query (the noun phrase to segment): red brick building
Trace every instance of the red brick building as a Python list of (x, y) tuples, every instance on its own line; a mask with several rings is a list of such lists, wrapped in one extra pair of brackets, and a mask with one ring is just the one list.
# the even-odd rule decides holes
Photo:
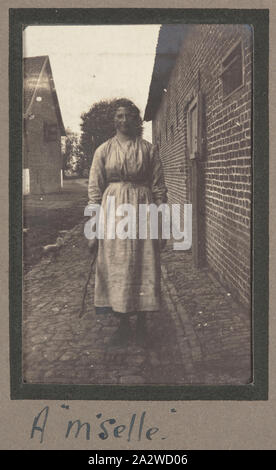
[(23, 193), (41, 194), (60, 190), (62, 186), (62, 167), (61, 144), (61, 137), (66, 135), (63, 123), (48, 56), (24, 58), (24, 131), (23, 146), (24, 150), (23, 187)]
[(145, 121), (152, 121), (153, 129), (153, 142), (158, 143), (163, 164), (170, 203), (193, 203), (193, 242), (192, 247), (194, 264), (199, 267), (207, 264), (234, 295), (235, 293), (244, 304), (250, 305), (251, 297), (251, 140), (252, 76), (252, 29), (246, 25), (163, 25), (160, 30), (153, 73), (145, 116)]

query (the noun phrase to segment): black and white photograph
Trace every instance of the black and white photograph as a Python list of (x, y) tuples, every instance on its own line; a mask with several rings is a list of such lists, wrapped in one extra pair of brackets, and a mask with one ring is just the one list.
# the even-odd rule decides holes
[(22, 167), (23, 249), (22, 378), (24, 384), (91, 385), (239, 386), (253, 383), (252, 250), (253, 27), (248, 24), (202, 24), (193, 22), (172, 24), (27, 25), (22, 33), (23, 51), (23, 92)]

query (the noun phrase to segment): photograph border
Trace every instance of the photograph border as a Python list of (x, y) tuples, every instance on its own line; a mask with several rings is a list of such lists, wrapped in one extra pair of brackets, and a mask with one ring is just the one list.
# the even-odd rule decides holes
[[(117, 8), (10, 8), (9, 63), (10, 150), (9, 173), (9, 254), (10, 258), (9, 279), (10, 325), (10, 373), (11, 399), (54, 400), (150, 400), (154, 401), (191, 400), (268, 400), (268, 285), (269, 243), (268, 228), (269, 206), (268, 192), (269, 178), (268, 78), (269, 70), (269, 9), (201, 9)], [(253, 152), (252, 175), (252, 255), (251, 259), (252, 273), (252, 361), (253, 383), (242, 385), (118, 385), (28, 384), (22, 382), (22, 225), (22, 93), (23, 87), (22, 64), (22, 35), (24, 27), (31, 25), (75, 25), (152, 24), (167, 24), (248, 24), (252, 26), (254, 39), (253, 90), (252, 148)]]

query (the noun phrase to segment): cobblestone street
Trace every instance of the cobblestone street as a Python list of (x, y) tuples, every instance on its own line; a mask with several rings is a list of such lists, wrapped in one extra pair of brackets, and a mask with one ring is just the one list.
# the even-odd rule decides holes
[(83, 290), (90, 267), (90, 255), (87, 248), (87, 242), (83, 235), (83, 223), (75, 227), (64, 236), (64, 245), (56, 252), (43, 257), (25, 276), (24, 286), (23, 339), (23, 380), (28, 383), (87, 384), (241, 384), (251, 382), (250, 371), (251, 352), (250, 339), (250, 315), (239, 306), (207, 269), (198, 271), (192, 267), (190, 252), (173, 251), (169, 243), (162, 254), (162, 308), (160, 312), (151, 313), (147, 315), (148, 338), (146, 347), (138, 347), (133, 340), (124, 348), (112, 347), (108, 344), (110, 337), (115, 330), (118, 320), (111, 314), (96, 316), (93, 304), (93, 274), (87, 291), (85, 315), (79, 318)]

